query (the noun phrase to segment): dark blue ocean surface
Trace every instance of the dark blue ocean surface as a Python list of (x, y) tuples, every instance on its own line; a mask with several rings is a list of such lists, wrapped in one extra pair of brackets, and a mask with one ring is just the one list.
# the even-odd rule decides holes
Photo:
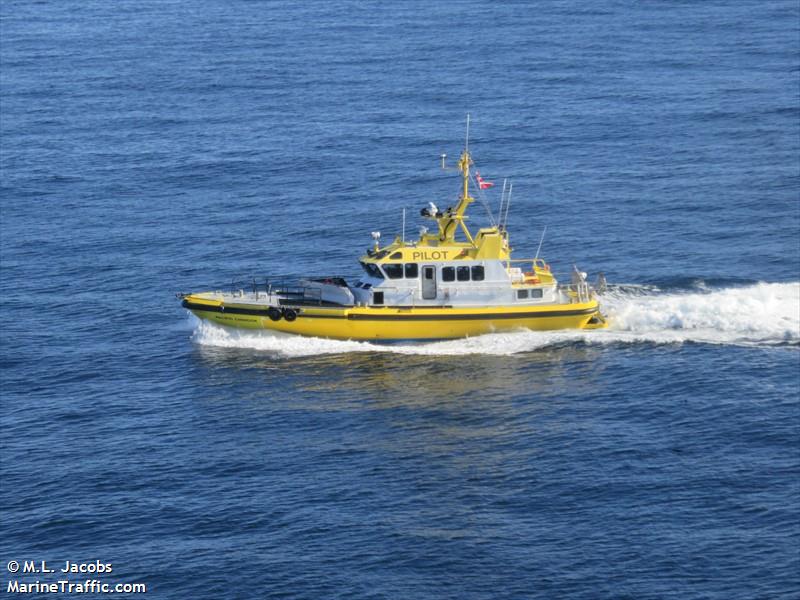
[[(733, 2), (228, 2), (38, 2), (7, 0), (0, 7), (0, 99), (2, 348), (0, 583), (58, 581), (65, 574), (8, 574), (8, 561), (111, 562), (113, 574), (69, 575), (69, 581), (146, 582), (148, 598), (487, 598), (771, 599), (800, 597), (800, 12), (797, 1)], [(603, 302), (614, 321), (609, 332), (508, 333), (434, 344), (388, 346), (238, 333), (198, 323), (180, 307), (174, 292), (223, 287), (234, 278), (274, 275), (352, 275), (374, 229), (391, 240), (408, 208), (408, 234), (417, 234), (419, 208), (433, 200), (443, 207), (458, 194), (458, 179), (439, 170), (439, 155), (458, 156), (467, 112), (472, 116), (471, 148), (483, 177), (499, 183), (486, 196), (496, 211), (503, 177), (515, 185), (508, 224), (517, 255), (532, 256), (547, 225), (542, 253), (557, 271), (604, 271), (614, 287)], [(486, 224), (486, 212), (475, 203), (472, 225)]]

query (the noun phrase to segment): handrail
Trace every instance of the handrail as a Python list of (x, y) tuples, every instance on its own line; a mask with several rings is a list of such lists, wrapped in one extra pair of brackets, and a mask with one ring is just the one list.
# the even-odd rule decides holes
[(559, 284), (558, 289), (561, 291), (566, 293), (570, 299), (571, 303), (583, 303), (588, 302), (596, 296), (594, 288), (587, 282), (578, 283)]
[[(231, 282), (231, 294), (240, 297), (251, 294), (257, 301), (262, 292), (267, 296), (267, 302), (284, 300), (289, 302), (293, 300), (304, 303), (312, 302), (322, 305), (322, 288), (311, 287), (283, 279), (273, 280), (266, 278), (262, 280), (253, 277), (248, 280)], [(451, 294), (458, 291), (481, 293), (498, 291), (498, 285), (503, 281), (467, 282), (440, 282), (438, 286), (441, 292)], [(555, 289), (568, 297), (571, 303), (586, 303), (597, 295), (593, 286), (585, 281), (581, 283), (558, 283)], [(416, 287), (380, 286), (379, 290), (391, 293), (403, 293), (414, 307), (421, 299)], [(553, 287), (554, 282), (538, 283), (521, 281), (517, 282), (511, 281), (511, 289), (517, 289), (521, 286), (532, 288), (545, 289)], [(529, 259), (509, 262), (530, 262)], [(553, 273), (554, 278), (560, 276)]]
[(538, 266), (543, 269), (547, 268), (547, 264), (545, 260), (541, 258), (527, 258), (525, 259), (505, 259), (501, 262), (505, 262), (508, 266), (512, 263), (530, 263)]
[(269, 299), (272, 295), (277, 299), (290, 300), (294, 299), (305, 302), (312, 301), (322, 305), (322, 289), (284, 280), (257, 279), (254, 277), (247, 280), (231, 280), (230, 289), (231, 295), (242, 297), (246, 294), (252, 294), (257, 301), (262, 291)]

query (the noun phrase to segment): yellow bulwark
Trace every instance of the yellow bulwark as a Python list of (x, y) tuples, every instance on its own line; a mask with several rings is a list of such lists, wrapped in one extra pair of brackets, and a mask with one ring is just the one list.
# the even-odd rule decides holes
[[(200, 318), (229, 327), (272, 330), (281, 333), (339, 339), (368, 340), (419, 340), (448, 339), (521, 329), (544, 330), (601, 328), (607, 326), (594, 290), (585, 283), (585, 274), (579, 274), (571, 286), (560, 286), (543, 259), (512, 260), (507, 231), (495, 225), (481, 229), (473, 236), (466, 224), (466, 210), (474, 200), (469, 193), (471, 158), (466, 147), (457, 163), (464, 183), (456, 206), (440, 211), (433, 205), (422, 214), (437, 221), (437, 232), (424, 232), (412, 243), (398, 238), (383, 248), (378, 245), (359, 259), (367, 271), (373, 270), (376, 278), (350, 285), (339, 279), (335, 285), (329, 280), (314, 280), (322, 283), (312, 289), (317, 295), (309, 294), (308, 287), (299, 292), (265, 286), (263, 290), (181, 294), (183, 305)], [(402, 281), (407, 294), (395, 302), (385, 300), (383, 296), (397, 290), (396, 282), (383, 276), (391, 269), (402, 270), (402, 266), (414, 265), (413, 280), (407, 272)], [(442, 277), (447, 269), (475, 269), (480, 268), (480, 279), (459, 289), (456, 281)], [(353, 302), (325, 301), (325, 292), (333, 287), (335, 293), (349, 295)], [(469, 293), (478, 290), (491, 292), (493, 300), (469, 302)], [(484, 285), (484, 269), (503, 276)], [(425, 291), (426, 277), (431, 278), (436, 289)], [(464, 242), (455, 238), (459, 231), (464, 235)]]

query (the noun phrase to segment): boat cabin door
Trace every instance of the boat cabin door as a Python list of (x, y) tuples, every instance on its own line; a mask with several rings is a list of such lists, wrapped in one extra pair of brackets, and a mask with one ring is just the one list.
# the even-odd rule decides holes
[(436, 273), (436, 266), (422, 266), (422, 299), (435, 299), (437, 294)]

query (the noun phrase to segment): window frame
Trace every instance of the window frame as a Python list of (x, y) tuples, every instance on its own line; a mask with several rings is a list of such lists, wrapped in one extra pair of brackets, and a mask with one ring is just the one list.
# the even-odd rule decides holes
[(383, 270), (386, 275), (387, 279), (394, 280), (403, 279), (404, 273), (403, 263), (385, 263), (381, 265)]
[(382, 272), (375, 263), (360, 262), (360, 264), (369, 277), (380, 279), (385, 279), (385, 278)]

